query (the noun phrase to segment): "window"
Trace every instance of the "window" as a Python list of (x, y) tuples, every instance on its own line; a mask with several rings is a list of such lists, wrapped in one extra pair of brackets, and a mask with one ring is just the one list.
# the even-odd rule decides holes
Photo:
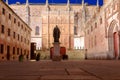
[(21, 29), (23, 29), (23, 25), (21, 25)]
[(113, 5), (113, 9), (115, 10), (117, 4), (115, 5)]
[(19, 48), (17, 48), (17, 53), (19, 56)]
[(93, 30), (93, 26), (91, 26), (91, 33)]
[(95, 44), (94, 42), (95, 46), (97, 45), (96, 37), (95, 35), (95, 42), (94, 40)]
[(75, 25), (74, 30), (74, 35), (77, 35), (77, 27)]
[(20, 26), (20, 22), (18, 22), (18, 26)]
[(26, 55), (26, 50), (24, 50), (24, 55)]
[(11, 21), (11, 14), (9, 14), (9, 18)]
[(25, 33), (27, 29), (25, 27)]
[(89, 34), (89, 30), (88, 29), (87, 34)]
[(15, 54), (15, 47), (13, 47), (13, 54)]
[(13, 32), (13, 37), (15, 40), (15, 32)]
[(36, 26), (35, 31), (35, 35), (39, 35), (39, 30), (40, 32), (39, 27), (40, 26)]
[(16, 18), (14, 18), (14, 23), (16, 23)]
[(21, 35), (21, 43), (23, 41), (23, 37)]
[(22, 48), (21, 50), (21, 55), (22, 53)]
[(26, 43), (26, 38), (24, 38), (24, 42)]
[(2, 43), (0, 46), (0, 53), (3, 54), (4, 52), (4, 45)]
[(91, 44), (90, 41), (91, 41), (89, 37), (89, 42), (88, 40), (89, 44), (89, 49)]
[(10, 36), (10, 29), (8, 29), (8, 36)]
[(4, 25), (2, 25), (1, 28), (1, 33), (4, 33)]
[(100, 18), (100, 24), (102, 24), (102, 18)]
[(20, 37), (18, 33), (18, 35), (18, 42)]
[(28, 39), (28, 44), (29, 46), (30, 42)]
[(2, 8), (2, 14), (6, 15), (5, 14), (5, 10), (6, 9)]
[(95, 28), (97, 28), (97, 23), (95, 23)]

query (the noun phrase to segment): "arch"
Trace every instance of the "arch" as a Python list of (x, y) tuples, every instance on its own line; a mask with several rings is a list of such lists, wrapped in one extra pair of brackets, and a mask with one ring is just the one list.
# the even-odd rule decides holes
[(118, 21), (113, 20), (110, 24), (109, 28), (108, 29), (108, 37), (112, 37), (113, 32), (114, 34), (115, 29), (118, 29), (117, 22)]
[(119, 43), (119, 36), (118, 32), (119, 32), (118, 28), (117, 21), (113, 20), (108, 28), (108, 47), (109, 53), (111, 53), (112, 54), (114, 58), (118, 58), (119, 56), (119, 51), (120, 45), (118, 45)]

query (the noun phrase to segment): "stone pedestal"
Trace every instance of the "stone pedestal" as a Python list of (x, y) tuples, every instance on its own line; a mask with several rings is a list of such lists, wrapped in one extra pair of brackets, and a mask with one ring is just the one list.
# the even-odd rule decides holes
[(60, 48), (60, 43), (59, 42), (55, 42), (53, 43), (54, 47), (54, 50), (52, 58), (53, 61), (61, 61)]

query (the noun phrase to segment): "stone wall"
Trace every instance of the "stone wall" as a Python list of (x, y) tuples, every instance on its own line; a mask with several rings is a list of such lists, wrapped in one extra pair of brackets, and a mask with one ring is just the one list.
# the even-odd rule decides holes
[(31, 32), (31, 28), (17, 15), (16, 14), (9, 6), (2, 1), (0, 1), (0, 6), (1, 4), (0, 9), (0, 60), (18, 60), (20, 55), (23, 54), (25, 59), (29, 59), (30, 57), (30, 48)]

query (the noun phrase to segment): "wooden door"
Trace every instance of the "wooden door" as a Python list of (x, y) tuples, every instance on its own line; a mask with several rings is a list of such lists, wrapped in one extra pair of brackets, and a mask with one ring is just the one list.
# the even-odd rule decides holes
[(119, 52), (118, 54), (119, 50), (119, 45), (118, 47), (119, 41), (119, 37), (117, 33), (118, 32), (115, 32), (113, 37), (114, 39), (114, 52), (115, 58), (118, 57), (118, 56)]

